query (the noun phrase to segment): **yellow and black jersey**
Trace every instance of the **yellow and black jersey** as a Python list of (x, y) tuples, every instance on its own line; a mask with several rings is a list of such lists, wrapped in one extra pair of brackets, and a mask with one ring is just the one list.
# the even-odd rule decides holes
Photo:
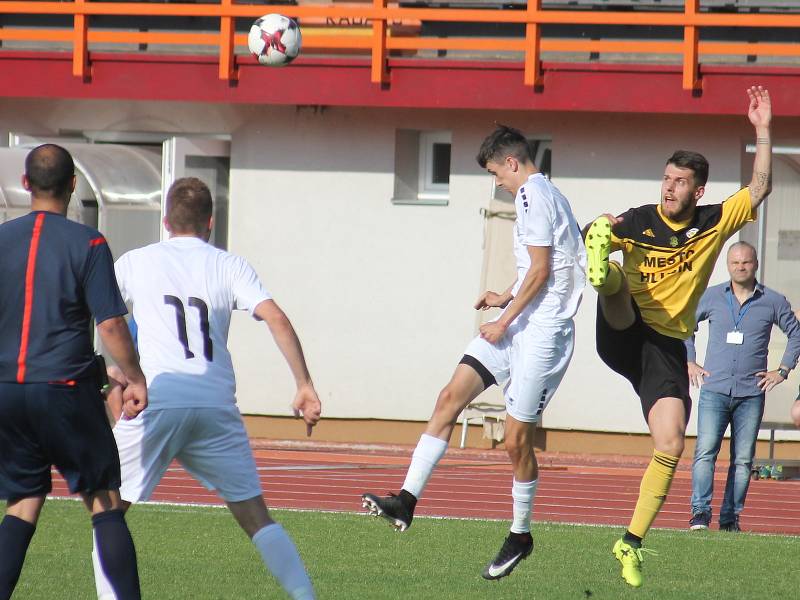
[(697, 206), (693, 219), (683, 222), (674, 222), (662, 214), (659, 205), (648, 205), (631, 209), (621, 215), (623, 221), (613, 227), (612, 250), (623, 250), (623, 268), (633, 297), (639, 308), (644, 322), (658, 332), (671, 337), (686, 339), (695, 329), (695, 310), (702, 294), (706, 288), (717, 258), (725, 241), (747, 222), (754, 220), (756, 212), (751, 208), (750, 188), (744, 188), (720, 204)]

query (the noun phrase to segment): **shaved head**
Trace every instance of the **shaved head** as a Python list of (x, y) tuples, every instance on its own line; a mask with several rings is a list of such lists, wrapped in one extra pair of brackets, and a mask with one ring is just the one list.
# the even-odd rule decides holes
[(67, 150), (55, 144), (44, 144), (34, 148), (25, 158), (25, 175), (31, 192), (35, 197), (47, 196), (67, 201), (72, 193), (75, 170), (73, 159)]
[(751, 244), (747, 242), (743, 241), (737, 241), (729, 247), (728, 252), (728, 256), (735, 252), (742, 251), (749, 251), (754, 259), (757, 259), (757, 252), (755, 247)]

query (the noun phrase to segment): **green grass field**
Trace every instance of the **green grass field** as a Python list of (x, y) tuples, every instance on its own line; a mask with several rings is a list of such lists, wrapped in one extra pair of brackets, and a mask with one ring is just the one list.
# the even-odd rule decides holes
[[(648, 536), (648, 547), (659, 551), (659, 556), (646, 555), (644, 587), (635, 591), (624, 584), (610, 550), (620, 528), (543, 524), (534, 524), (535, 551), (510, 577), (496, 582), (483, 581), (479, 573), (502, 543), (508, 523), (449, 519), (416, 519), (410, 531), (398, 535), (386, 523), (361, 515), (276, 511), (273, 515), (285, 525), (301, 551), (321, 599), (607, 599), (768, 598), (772, 600), (798, 597), (797, 569), (800, 558), (800, 537), (655, 530)], [(284, 597), (265, 570), (255, 550), (225, 509), (149, 505), (134, 507), (127, 516), (136, 543), (144, 598), (158, 599), (262, 599)], [(90, 599), (95, 596), (91, 568), (91, 531), (88, 515), (78, 502), (48, 500), (13, 599)]]

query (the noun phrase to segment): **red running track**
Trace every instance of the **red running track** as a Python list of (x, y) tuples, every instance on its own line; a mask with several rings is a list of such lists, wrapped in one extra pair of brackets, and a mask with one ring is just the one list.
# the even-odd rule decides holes
[[(402, 484), (412, 447), (353, 447), (342, 445), (317, 445), (254, 441), (254, 452), (268, 506), (277, 508), (361, 512), (360, 494), (367, 491), (383, 495), (390, 491), (397, 492)], [(627, 526), (638, 496), (639, 483), (647, 461), (641, 458), (570, 456), (543, 453), (540, 457), (540, 480), (534, 506), (534, 520), (540, 521)], [(455, 450), (451, 449), (434, 474), (416, 510), (416, 515), (510, 520), (511, 516), (511, 471), (507, 456), (501, 451)], [(800, 481), (759, 481), (751, 482), (741, 526), (746, 531), (800, 535)], [(204, 489), (177, 464), (173, 464), (154, 493), (152, 501), (217, 505), (222, 503), (215, 494)], [(655, 527), (686, 528), (688, 523), (691, 486), (688, 460), (684, 459), (677, 473), (668, 498), (655, 523)], [(718, 516), (727, 464), (719, 462), (715, 479), (714, 514)], [(53, 496), (67, 496), (68, 492), (61, 477), (55, 477)]]

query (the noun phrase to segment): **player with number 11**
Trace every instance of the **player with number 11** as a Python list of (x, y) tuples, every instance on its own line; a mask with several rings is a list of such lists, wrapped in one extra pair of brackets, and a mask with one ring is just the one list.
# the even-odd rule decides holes
[[(281, 525), (272, 520), (263, 500), (260, 482), (244, 425), (235, 401), (235, 378), (230, 354), (226, 346), (232, 311), (247, 310), (256, 320), (264, 320), (296, 379), (297, 390), (293, 404), (296, 416), (302, 414), (309, 436), (320, 417), (321, 406), (306, 365), (300, 342), (287, 316), (263, 288), (253, 268), (243, 259), (208, 244), (212, 225), (212, 197), (207, 185), (195, 178), (177, 179), (168, 192), (165, 226), (170, 235), (167, 240), (125, 253), (116, 263), (115, 270), (123, 298), (132, 308), (141, 363), (149, 385), (150, 407), (138, 420), (119, 420), (114, 429), (122, 471), (121, 497), (127, 505), (148, 499), (173, 460), (178, 460), (192, 475), (223, 498), (235, 518), (259, 550), (265, 564), (292, 599), (314, 599), (313, 588), (297, 550)], [(95, 576), (99, 598), (114, 598), (99, 562), (95, 561)]]

